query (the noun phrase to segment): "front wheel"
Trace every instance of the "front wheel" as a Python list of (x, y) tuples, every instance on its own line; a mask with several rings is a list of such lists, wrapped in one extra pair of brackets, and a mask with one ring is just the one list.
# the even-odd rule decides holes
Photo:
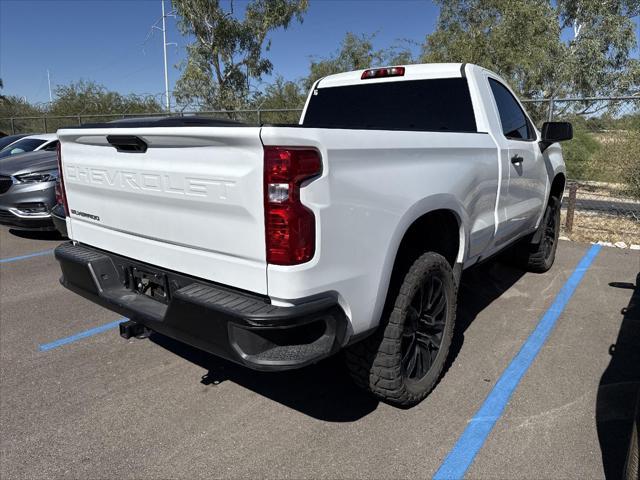
[(560, 229), (560, 202), (556, 197), (551, 197), (545, 210), (544, 215), (536, 233), (528, 236), (518, 242), (509, 250), (508, 259), (517, 266), (532, 272), (543, 273), (549, 270), (553, 265), (556, 253)]
[(443, 256), (429, 251), (419, 257), (412, 265), (404, 279), (390, 314), (377, 333), (347, 349), (346, 354), (347, 365), (356, 383), (386, 402), (403, 407), (413, 406), (426, 397), (436, 384), (442, 372), (452, 339), (456, 309), (456, 285), (452, 268)]

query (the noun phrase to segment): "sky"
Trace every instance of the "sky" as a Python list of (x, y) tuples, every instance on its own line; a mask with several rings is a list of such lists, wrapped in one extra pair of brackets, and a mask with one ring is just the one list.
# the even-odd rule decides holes
[[(47, 69), (50, 73), (52, 91), (57, 84), (66, 84), (82, 79), (96, 81), (108, 88), (126, 94), (157, 95), (158, 100), (164, 91), (164, 74), (161, 32), (151, 28), (161, 17), (161, 0), (0, 0), (0, 76), (5, 84), (3, 94), (23, 96), (32, 103), (49, 102)], [(271, 48), (267, 55), (274, 65), (273, 75), (281, 75), (291, 81), (307, 75), (311, 58), (323, 58), (335, 53), (346, 33), (375, 34), (374, 43), (375, 48), (387, 48), (403, 38), (415, 42), (414, 53), (419, 53), (419, 45), (435, 27), (439, 9), (431, 0), (311, 0), (302, 25), (294, 21), (287, 30), (276, 30), (270, 34)], [(167, 41), (178, 45), (168, 47), (170, 91), (181, 73), (176, 67), (185, 57), (185, 47), (190, 39), (179, 35), (175, 18), (167, 18)], [(248, 0), (236, 0), (236, 12), (241, 12)], [(166, 9), (170, 10), (170, 0), (166, 0)], [(264, 77), (263, 85), (272, 79)], [(638, 57), (640, 51), (636, 49), (633, 55)], [(229, 0), (222, 0), (224, 6)]]
[[(23, 96), (32, 103), (47, 102), (49, 98), (47, 75), (49, 69), (53, 90), (56, 84), (66, 84), (80, 79), (93, 80), (121, 93), (160, 94), (164, 91), (162, 33), (156, 30), (147, 40), (152, 25), (161, 17), (161, 0), (0, 0), (0, 76), (4, 83), (4, 94)], [(439, 10), (430, 0), (311, 0), (302, 24), (292, 23), (288, 29), (274, 31), (270, 36), (271, 48), (267, 55), (274, 65), (273, 73), (292, 80), (306, 76), (311, 58), (323, 58), (336, 51), (346, 32), (376, 34), (373, 45), (377, 48), (389, 47), (400, 39), (408, 39), (420, 43), (434, 29)], [(174, 66), (185, 58), (185, 47), (189, 39), (180, 36), (174, 18), (168, 18), (167, 41), (179, 44), (168, 48), (170, 91), (180, 72)], [(247, 2), (236, 0), (237, 5)]]

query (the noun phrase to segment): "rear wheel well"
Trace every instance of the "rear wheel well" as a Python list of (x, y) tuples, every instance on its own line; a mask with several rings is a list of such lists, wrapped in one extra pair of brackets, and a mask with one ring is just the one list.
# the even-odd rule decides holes
[(550, 196), (561, 200), (563, 192), (565, 187), (566, 179), (564, 173), (558, 173), (553, 180), (550, 191)]
[(398, 249), (396, 263), (403, 257), (410, 257), (411, 262), (426, 251), (432, 251), (440, 254), (453, 266), (458, 255), (459, 245), (459, 222), (456, 214), (450, 210), (437, 210), (428, 213), (415, 220), (405, 233)]
[(387, 305), (389, 304), (389, 300), (395, 298), (398, 289), (406, 273), (417, 258), (427, 251), (435, 252), (443, 256), (452, 267), (454, 267), (458, 256), (460, 245), (460, 224), (457, 216), (453, 211), (444, 209), (430, 212), (416, 219), (406, 231), (397, 251), (387, 295)]

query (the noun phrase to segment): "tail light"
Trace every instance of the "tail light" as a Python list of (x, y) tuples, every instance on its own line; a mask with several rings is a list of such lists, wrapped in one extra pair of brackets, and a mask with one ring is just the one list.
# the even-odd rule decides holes
[(315, 148), (264, 146), (264, 188), (266, 255), (268, 263), (279, 265), (295, 265), (309, 261), (315, 253), (315, 217), (312, 211), (305, 207), (300, 200), (300, 186), (306, 180), (322, 173), (322, 164), (319, 152)]
[(58, 180), (55, 191), (56, 193), (56, 202), (62, 204), (64, 208), (65, 215), (69, 217), (69, 212), (65, 189), (63, 173), (61, 157), (61, 145), (58, 141), (57, 148), (57, 159), (59, 174)]

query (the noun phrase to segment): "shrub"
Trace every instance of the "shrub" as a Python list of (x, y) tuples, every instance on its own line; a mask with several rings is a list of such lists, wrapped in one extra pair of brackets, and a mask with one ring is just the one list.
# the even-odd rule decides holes
[(592, 155), (600, 149), (600, 144), (594, 137), (582, 124), (574, 124), (574, 136), (572, 140), (563, 144), (563, 153), (567, 168), (568, 178), (573, 179), (591, 179), (589, 173)]

